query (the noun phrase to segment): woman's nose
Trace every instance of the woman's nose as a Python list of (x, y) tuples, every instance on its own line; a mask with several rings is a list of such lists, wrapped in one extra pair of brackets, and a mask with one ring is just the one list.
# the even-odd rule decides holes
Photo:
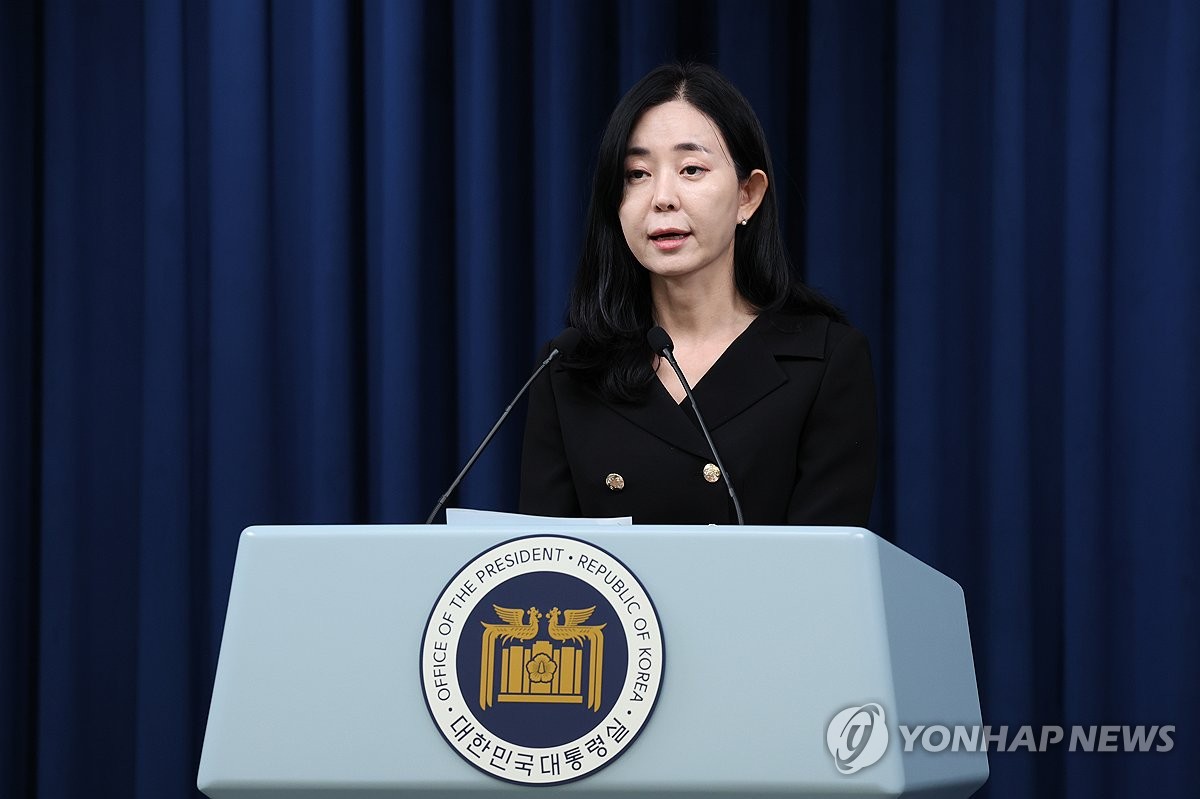
[(659, 178), (655, 184), (654, 206), (657, 211), (672, 211), (678, 209), (678, 197), (674, 181), (669, 178)]

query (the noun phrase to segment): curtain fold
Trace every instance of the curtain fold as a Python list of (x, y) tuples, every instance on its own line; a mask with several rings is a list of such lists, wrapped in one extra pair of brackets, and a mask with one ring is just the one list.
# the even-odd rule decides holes
[[(870, 338), (880, 397), (883, 463), (871, 526), (964, 586), (986, 724), (1177, 724), (1172, 753), (993, 752), (986, 797), (1190, 796), (1191, 718), (1200, 714), (1196, 520), (1200, 514), (1200, 187), (1200, 9), (1188, 0), (1035, 2), (662, 0), (610, 2), (158, 0), (141, 5), (29, 0), (0, 5), (0, 606), (0, 796), (58, 799), (80, 796), (192, 797), (239, 532), (253, 523), (420, 522), (563, 324), (599, 136), (618, 96), (649, 68), (672, 58), (707, 60), (724, 71), (756, 106), (771, 144), (786, 238), (807, 280), (828, 294)], [(458, 505), (514, 510), (522, 407), (451, 501)]]
[[(450, 85), (454, 96), (453, 167), (443, 174), (454, 186), (454, 204), (434, 226), (454, 243), (453, 256), (445, 261), (454, 266), (455, 311), (455, 346), (446, 349), (457, 384), (457, 445), (453, 461), (463, 464), (522, 382), (531, 360), (527, 352), (516, 353), (509, 343), (529, 339), (528, 313), (513, 312), (525, 305), (530, 294), (529, 266), (534, 225), (527, 173), (533, 161), (530, 146), (530, 44), (527, 17), (485, 0), (456, 0), (454, 7), (455, 62)], [(519, 442), (516, 426), (505, 429), (475, 468), (471, 481), (460, 489), (460, 501), (467, 506), (496, 507), (516, 492), (516, 473), (508, 466)]]
[(368, 2), (361, 31), (364, 39), (365, 213), (367, 420), (369, 519), (394, 522), (421, 521), (445, 486), (457, 455), (456, 415), (441, 400), (455, 385), (446, 363), (454, 343), (455, 315), (445, 312), (453, 289), (453, 239), (439, 222), (453, 198), (454, 161), (451, 137), (445, 134), (453, 120), (453, 95), (447, 90), (453, 62), (450, 7), (445, 4)]
[(200, 643), (208, 634), (198, 605), (204, 606), (207, 553), (193, 543), (193, 534), (204, 526), (202, 473), (206, 463), (196, 430), (208, 406), (196, 396), (205, 381), (190, 368), (200, 314), (193, 311), (194, 286), (204, 265), (189, 255), (189, 228), (195, 207), (189, 194), (189, 149), (185, 133), (196, 118), (187, 101), (188, 54), (197, 48), (187, 45), (185, 13), (182, 2), (162, 2), (147, 7), (144, 19), (144, 164), (143, 291), (140, 433), (137, 586), (136, 641), (133, 755), (136, 766), (128, 795), (140, 798), (179, 795), (180, 777), (194, 764), (204, 717), (198, 702), (212, 650)]
[(0, 749), (0, 791), (17, 796), (28, 794), (35, 784), (38, 653), (39, 583), (38, 579), (40, 550), (35, 532), (40, 526), (40, 474), (39, 435), (41, 411), (36, 386), (42, 382), (38, 354), (40, 348), (41, 278), (35, 265), (41, 254), (37, 208), (40, 195), (40, 131), (35, 122), (40, 104), (37, 87), (40, 77), (39, 38), (41, 20), (37, 11), (28, 5), (0, 4), (0, 120), (23, 120), (23, 125), (0, 123), (0, 245), (0, 585), (4, 587), (4, 601), (0, 602), (0, 686)]

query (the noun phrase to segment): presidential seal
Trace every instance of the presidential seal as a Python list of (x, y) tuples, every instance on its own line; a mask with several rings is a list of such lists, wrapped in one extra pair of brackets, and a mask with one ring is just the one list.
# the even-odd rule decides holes
[(584, 541), (562, 536), (536, 535), (505, 542), (475, 557), (450, 580), (432, 609), (421, 644), (421, 676), (424, 695), (433, 721), (445, 739), (469, 764), (498, 779), (525, 785), (554, 785), (585, 777), (618, 758), (635, 740), (652, 713), (660, 687), (664, 657), (662, 633), (654, 607), (642, 584), (617, 557)]

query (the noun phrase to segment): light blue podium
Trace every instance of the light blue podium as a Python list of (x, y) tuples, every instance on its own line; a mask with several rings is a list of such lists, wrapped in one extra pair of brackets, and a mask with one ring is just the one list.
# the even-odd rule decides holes
[[(986, 753), (925, 747), (910, 731), (919, 725), (980, 726), (981, 718), (963, 594), (957, 583), (864, 529), (803, 527), (515, 527), (378, 526), (251, 527), (240, 540), (198, 779), (199, 788), (212, 799), (264, 797), (481, 797), (494, 794), (609, 798), (649, 796), (728, 797), (968, 797), (987, 780)], [(636, 575), (653, 601), (664, 639), (665, 661), (656, 708), (639, 735), (616, 761), (581, 780), (547, 787), (509, 784), (473, 768), (443, 739), (429, 713), (420, 676), (422, 640), (434, 603), (460, 568), (500, 542), (529, 535), (557, 534), (585, 540), (618, 558)], [(870, 765), (840, 769), (830, 743), (834, 728), (857, 707), (878, 708), (888, 744)]]

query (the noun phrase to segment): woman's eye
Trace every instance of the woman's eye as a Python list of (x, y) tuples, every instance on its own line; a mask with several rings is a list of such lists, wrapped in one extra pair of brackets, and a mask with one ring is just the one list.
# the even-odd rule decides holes
[(632, 169), (627, 171), (626, 176), (626, 181), (634, 181), (645, 177), (649, 174), (645, 170), (637, 169)]
[(705, 168), (697, 165), (688, 165), (681, 170), (684, 175), (692, 177), (693, 176), (697, 176), (707, 171)]

